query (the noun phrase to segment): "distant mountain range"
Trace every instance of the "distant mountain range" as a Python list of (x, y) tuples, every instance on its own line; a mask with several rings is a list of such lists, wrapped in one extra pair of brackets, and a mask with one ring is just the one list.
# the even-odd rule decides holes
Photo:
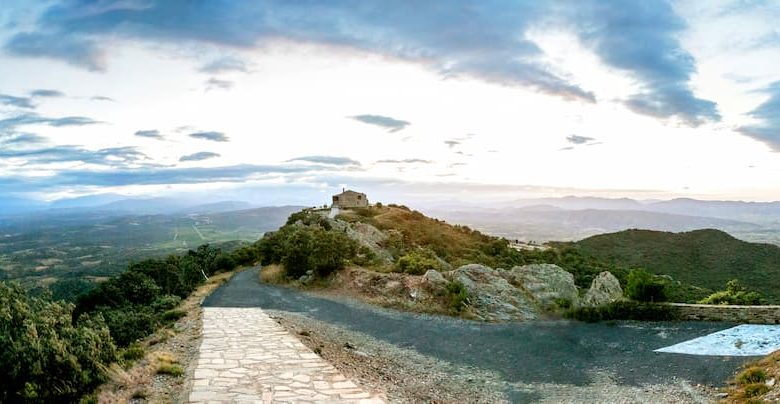
[(780, 244), (780, 202), (707, 201), (683, 198), (666, 201), (642, 201), (626, 198), (617, 199), (569, 196), (561, 198), (548, 198), (526, 199), (497, 204), (487, 207), (458, 207), (436, 208), (425, 210), (428, 214), (456, 223), (463, 223), (489, 233), (509, 238), (530, 241), (576, 240), (602, 233), (633, 229), (643, 229), (676, 232), (708, 228), (720, 229), (745, 240)]

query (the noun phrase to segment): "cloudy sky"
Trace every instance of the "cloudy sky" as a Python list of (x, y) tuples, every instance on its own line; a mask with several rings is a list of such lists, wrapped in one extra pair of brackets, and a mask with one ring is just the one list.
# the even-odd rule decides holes
[(146, 196), (204, 192), (230, 199), (230, 194), (275, 193), (277, 202), (300, 195), (326, 195), (346, 185), (398, 199), (429, 194), (444, 198), (548, 196), (569, 194), (658, 198), (688, 196), (711, 199), (780, 200), (780, 58), (780, 2), (770, 0), (582, 1), (266, 1), (262, 2), (155, 0), (52, 1), (4, 0), (0, 6), (0, 197), (32, 197), (46, 200), (102, 193)]

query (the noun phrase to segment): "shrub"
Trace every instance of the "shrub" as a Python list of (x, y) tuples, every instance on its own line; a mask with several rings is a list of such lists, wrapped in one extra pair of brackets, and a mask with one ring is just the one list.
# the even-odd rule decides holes
[(760, 396), (768, 392), (770, 389), (765, 383), (761, 382), (762, 383), (755, 383), (749, 384), (744, 386), (744, 393), (745, 397), (750, 398)]
[(122, 351), (121, 356), (122, 359), (129, 362), (136, 361), (141, 359), (145, 356), (145, 352), (143, 347), (139, 344), (136, 343), (129, 346)]
[(451, 311), (458, 313), (462, 311), (465, 308), (468, 297), (468, 293), (465, 287), (462, 282), (456, 281), (448, 283), (446, 288), (448, 301), (448, 305)]
[(261, 252), (264, 265), (281, 263), (284, 267), (288, 277), (298, 278), (312, 271), (319, 276), (327, 276), (332, 272), (342, 268), (348, 261), (356, 256), (358, 249), (357, 243), (341, 231), (333, 230), (327, 230), (317, 225), (311, 226), (305, 226), (294, 225), (284, 227), (278, 231), (267, 235), (257, 243), (258, 248)]
[(736, 380), (740, 385), (744, 385), (756, 383), (762, 383), (766, 381), (766, 373), (764, 369), (758, 366), (754, 366), (744, 370), (737, 376)]
[(84, 315), (76, 323), (71, 322), (73, 305), (60, 302), (54, 302), (26, 295), (18, 284), (7, 284), (0, 282), (0, 368), (0, 402), (78, 402), (79, 397), (107, 379), (104, 369), (117, 358), (116, 348), (101, 315)]
[(181, 302), (181, 298), (177, 296), (171, 295), (165, 295), (159, 297), (152, 302), (151, 307), (155, 312), (159, 312), (169, 310), (174, 308), (178, 306)]
[(582, 307), (571, 310), (564, 313), (565, 318), (588, 322), (594, 322), (614, 320), (666, 321), (676, 320), (677, 317), (672, 307), (665, 305), (652, 303), (632, 301), (616, 301), (603, 306), (593, 307)]
[(180, 376), (184, 374), (184, 370), (181, 365), (175, 364), (165, 363), (161, 363), (158, 367), (157, 374), (161, 374), (168, 375), (176, 377)]
[(436, 254), (429, 250), (425, 249), (418, 249), (407, 254), (399, 258), (397, 262), (398, 269), (402, 272), (420, 276), (429, 270), (441, 270), (442, 266), (440, 262), (436, 258)]
[(161, 316), (162, 321), (167, 323), (174, 322), (183, 317), (187, 315), (186, 311), (182, 310), (171, 310), (164, 312)]
[(763, 299), (760, 293), (749, 291), (740, 284), (738, 280), (732, 279), (726, 283), (726, 290), (716, 292), (698, 302), (702, 304), (719, 304), (742, 305), (756, 305), (761, 304)]
[(631, 299), (642, 302), (660, 302), (664, 301), (666, 297), (665, 290), (665, 283), (656, 279), (649, 273), (643, 270), (636, 269), (629, 272), (626, 288), (626, 295)]

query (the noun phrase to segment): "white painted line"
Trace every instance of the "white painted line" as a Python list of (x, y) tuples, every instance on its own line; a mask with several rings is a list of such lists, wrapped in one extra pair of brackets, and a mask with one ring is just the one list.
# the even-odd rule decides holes
[(741, 325), (667, 347), (655, 350), (655, 352), (713, 356), (763, 356), (780, 349), (780, 325)]

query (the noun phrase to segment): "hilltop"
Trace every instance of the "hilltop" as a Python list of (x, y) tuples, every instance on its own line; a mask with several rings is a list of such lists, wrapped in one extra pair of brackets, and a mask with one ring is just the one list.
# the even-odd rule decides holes
[(584, 256), (604, 261), (612, 265), (627, 267), (640, 267), (659, 275), (668, 275), (683, 282), (714, 290), (721, 289), (729, 279), (739, 279), (747, 288), (761, 292), (770, 302), (780, 302), (780, 247), (771, 244), (751, 243), (737, 239), (722, 231), (709, 229), (677, 233), (644, 230), (629, 230), (590, 237), (570, 245)]

